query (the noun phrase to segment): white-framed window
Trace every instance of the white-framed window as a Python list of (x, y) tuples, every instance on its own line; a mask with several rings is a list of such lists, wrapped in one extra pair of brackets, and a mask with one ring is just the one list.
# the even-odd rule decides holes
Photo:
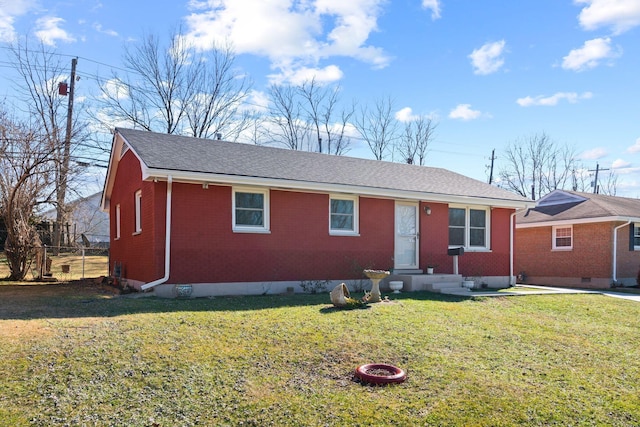
[(139, 234), (142, 230), (142, 215), (141, 211), (142, 207), (142, 194), (141, 190), (137, 190), (134, 197), (135, 215), (135, 223), (134, 234)]
[(359, 205), (357, 196), (339, 195), (330, 195), (329, 200), (329, 233), (332, 235), (358, 235), (359, 231)]
[(555, 250), (571, 250), (573, 241), (572, 234), (572, 225), (566, 226), (552, 226), (552, 232), (553, 236), (552, 247)]
[(450, 205), (449, 210), (449, 247), (458, 247), (462, 246), (468, 250), (486, 250), (490, 249), (490, 209), (487, 207), (474, 207)]
[(634, 223), (633, 226), (633, 246), (634, 250), (639, 251), (640, 251), (640, 224), (638, 223)]
[(121, 235), (121, 215), (120, 204), (117, 204), (115, 208), (115, 240), (120, 239)]
[(232, 201), (233, 231), (242, 232), (269, 232), (269, 191), (264, 189), (234, 188), (232, 192)]

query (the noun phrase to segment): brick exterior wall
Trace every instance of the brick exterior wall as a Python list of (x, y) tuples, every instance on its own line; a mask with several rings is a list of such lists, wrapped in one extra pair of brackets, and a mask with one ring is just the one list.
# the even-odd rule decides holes
[[(338, 279), (360, 277), (364, 267), (389, 268), (393, 253), (393, 229), (394, 201), (360, 197), (360, 236), (329, 236), (329, 195), (270, 190), (270, 234), (232, 232), (232, 188), (212, 185), (205, 189), (198, 185), (174, 184), (173, 191), (172, 267), (170, 281), (191, 283), (210, 282), (237, 282)], [(366, 214), (374, 211), (375, 215)]]
[[(510, 264), (509, 256), (510, 242), (510, 214), (514, 211), (509, 209), (493, 208), (490, 214), (491, 220), (490, 227), (491, 251), (472, 252), (468, 251), (463, 255), (458, 257), (458, 263), (459, 273), (465, 276), (508, 276)], [(453, 274), (453, 257), (447, 255), (448, 243), (448, 219), (449, 211), (448, 204), (426, 202), (422, 202), (420, 208), (421, 222), (420, 268), (425, 269), (428, 262), (437, 264), (436, 273)], [(430, 216), (424, 215), (423, 206), (429, 206), (432, 212)]]
[[(613, 241), (613, 228), (625, 223), (622, 222), (601, 222), (603, 223), (573, 224), (573, 250), (552, 250), (552, 226), (518, 229), (516, 235), (516, 273), (524, 272), (527, 278), (526, 282), (532, 284), (567, 286), (586, 288), (605, 288), (611, 286), (613, 271), (612, 261)], [(627, 278), (636, 276), (640, 257), (640, 252), (629, 251), (629, 227), (623, 227), (618, 232), (617, 254), (618, 262), (617, 278)]]
[[(137, 158), (129, 150), (120, 161), (111, 197), (110, 208), (110, 270), (112, 274), (116, 262), (121, 263), (123, 277), (146, 282), (161, 278), (164, 274), (164, 227), (165, 219), (166, 183), (143, 182), (141, 178), (141, 170)], [(141, 218), (142, 233), (135, 234), (135, 204), (134, 195), (137, 190), (141, 190), (142, 195)], [(117, 204), (120, 204), (120, 239), (115, 239), (116, 234), (115, 213)]]
[[(393, 267), (395, 200), (359, 197), (359, 236), (337, 236), (329, 234), (329, 194), (295, 192), (270, 189), (270, 234), (232, 232), (232, 186), (210, 185), (205, 189), (199, 184), (173, 183), (172, 194), (171, 272), (167, 283), (206, 283), (360, 279), (364, 268), (387, 269)], [(121, 239), (111, 241), (111, 272), (115, 262), (122, 262), (124, 278), (147, 283), (164, 276), (164, 266), (166, 182), (142, 182), (138, 160), (129, 151), (120, 162), (111, 199), (111, 235), (115, 237), (115, 205), (121, 205)], [(509, 276), (509, 217), (511, 209), (493, 209), (491, 213), (491, 236), (492, 250), (488, 252), (468, 252), (460, 257), (459, 265), (462, 275)], [(448, 257), (448, 204), (422, 202), (418, 210), (420, 229), (420, 268), (426, 268), (427, 263), (436, 262), (440, 273), (453, 273), (452, 257)], [(142, 232), (134, 236), (134, 192), (142, 189)], [(431, 216), (424, 213), (423, 206), (431, 207)]]

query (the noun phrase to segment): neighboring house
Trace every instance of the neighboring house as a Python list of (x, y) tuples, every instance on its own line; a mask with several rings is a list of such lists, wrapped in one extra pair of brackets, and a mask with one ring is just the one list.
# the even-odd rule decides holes
[[(84, 244), (81, 235), (85, 236), (90, 244), (95, 247), (108, 247), (109, 243), (109, 215), (101, 210), (101, 205), (102, 193), (100, 192), (89, 196), (81, 198), (69, 203), (69, 206), (71, 214), (69, 222), (64, 227), (64, 245)], [(50, 231), (52, 232), (57, 213), (54, 208), (43, 213), (41, 217), (48, 222)]]
[(510, 192), (443, 169), (338, 156), (116, 128), (102, 202), (103, 209), (109, 212), (111, 225), (111, 269), (133, 286), (148, 289), (155, 288), (157, 295), (172, 295), (180, 284), (192, 285), (193, 296), (232, 294), (277, 293), (301, 289), (301, 281), (335, 281), (362, 278), (363, 268), (418, 271), (435, 261), (441, 274), (453, 272), (453, 260), (446, 254), (449, 247), (465, 246), (466, 252), (459, 259), (460, 274), (482, 276), (491, 285), (506, 286), (513, 281), (512, 249), (516, 210), (534, 206), (532, 202)]
[(516, 218), (516, 272), (522, 273), (526, 283), (533, 284), (588, 288), (608, 288), (613, 284), (619, 286), (635, 286), (640, 264), (640, 200), (627, 198), (559, 190), (555, 190), (539, 200), (535, 208), (519, 213)]

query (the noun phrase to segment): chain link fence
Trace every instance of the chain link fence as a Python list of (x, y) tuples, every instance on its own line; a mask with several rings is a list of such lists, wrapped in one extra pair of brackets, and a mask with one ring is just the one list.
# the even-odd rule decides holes
[[(87, 247), (78, 245), (55, 248), (45, 245), (38, 247), (33, 247), (29, 261), (25, 280), (41, 281), (69, 281), (100, 277), (109, 275), (109, 248), (105, 246), (91, 246)], [(0, 277), (8, 277), (10, 272), (4, 251), (0, 256)]]

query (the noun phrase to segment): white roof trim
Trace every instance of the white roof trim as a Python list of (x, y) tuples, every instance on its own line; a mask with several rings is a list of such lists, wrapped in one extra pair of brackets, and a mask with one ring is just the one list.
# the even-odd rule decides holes
[(192, 172), (157, 169), (150, 169), (140, 161), (142, 169), (142, 180), (149, 180), (157, 179), (164, 180), (171, 174), (174, 182), (199, 183), (230, 185), (243, 185), (276, 188), (288, 190), (351, 194), (366, 196), (413, 200), (427, 200), (437, 202), (469, 204), (520, 209), (521, 208), (531, 208), (535, 207), (535, 202), (517, 201), (471, 196), (460, 196), (445, 194), (400, 190), (338, 184), (333, 184), (304, 181), (298, 181), (270, 178)]
[(609, 222), (640, 222), (640, 217), (632, 217), (610, 216), (607, 217), (603, 217), (587, 218), (566, 220), (548, 221), (541, 221), (532, 223), (516, 224), (516, 229), (525, 228), (530, 228), (556, 226), (582, 224)]

